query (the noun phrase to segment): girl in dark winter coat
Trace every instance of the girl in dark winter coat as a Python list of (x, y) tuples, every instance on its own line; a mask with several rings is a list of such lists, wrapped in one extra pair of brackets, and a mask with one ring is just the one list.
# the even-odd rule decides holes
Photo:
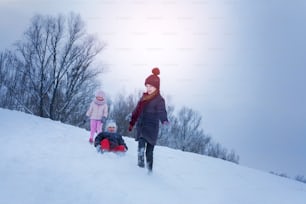
[(115, 122), (111, 121), (112, 122), (108, 122), (106, 126), (107, 131), (99, 133), (95, 139), (94, 144), (94, 145), (97, 149), (97, 151), (102, 153), (105, 152), (113, 151), (114, 152), (125, 152), (129, 149), (128, 148), (124, 141), (122, 136), (116, 132), (117, 130), (117, 126)]
[(153, 167), (153, 151), (156, 144), (157, 139), (159, 130), (159, 121), (163, 124), (168, 124), (167, 114), (165, 106), (165, 102), (164, 98), (160, 94), (160, 80), (158, 76), (160, 72), (158, 68), (153, 68), (152, 73), (154, 73), (145, 79), (145, 84), (147, 91), (143, 95), (139, 101), (136, 107), (132, 113), (132, 116), (130, 121), (128, 130), (131, 131), (137, 120), (136, 131), (137, 129), (136, 140), (138, 143), (138, 167), (145, 167), (144, 158), (144, 154), (146, 157), (146, 162), (149, 172), (151, 172)]

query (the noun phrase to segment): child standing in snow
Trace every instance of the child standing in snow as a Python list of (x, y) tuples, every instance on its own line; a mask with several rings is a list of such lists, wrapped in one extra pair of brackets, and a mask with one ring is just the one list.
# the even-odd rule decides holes
[(132, 116), (130, 121), (128, 130), (131, 131), (137, 120), (136, 128), (137, 132), (136, 141), (138, 141), (138, 166), (143, 168), (145, 166), (144, 159), (144, 154), (146, 157), (146, 162), (147, 168), (151, 173), (153, 166), (153, 151), (156, 144), (158, 134), (159, 130), (159, 120), (163, 124), (168, 124), (167, 114), (165, 106), (165, 102), (164, 98), (160, 94), (160, 78), (157, 76), (160, 74), (160, 70), (157, 68), (153, 68), (152, 71), (153, 74), (146, 78), (145, 83), (146, 88), (146, 92), (142, 96), (139, 101), (136, 107), (132, 113)]
[(90, 119), (90, 135), (89, 142), (93, 144), (95, 132), (96, 133), (98, 134), (98, 133), (102, 132), (103, 125), (106, 121), (106, 119), (108, 115), (108, 107), (106, 102), (105, 95), (103, 91), (98, 91), (97, 93), (96, 91), (95, 97), (91, 103), (88, 110), (86, 114)]
[(129, 149), (128, 148), (123, 139), (122, 134), (121, 136), (118, 132), (117, 134), (117, 126), (115, 122), (113, 121), (111, 121), (107, 123), (106, 127), (106, 131), (104, 132), (99, 133), (95, 139), (94, 145), (97, 149), (97, 151), (102, 153), (105, 152), (113, 151), (114, 152), (125, 152)]

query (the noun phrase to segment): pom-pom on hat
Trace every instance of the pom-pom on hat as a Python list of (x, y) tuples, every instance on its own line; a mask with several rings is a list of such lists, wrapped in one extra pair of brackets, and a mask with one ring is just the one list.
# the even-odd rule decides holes
[(159, 68), (156, 67), (152, 69), (152, 72), (153, 74), (146, 78), (145, 82), (145, 86), (147, 84), (149, 84), (153, 86), (159, 90), (160, 88), (160, 78), (157, 76), (161, 73), (160, 72)]

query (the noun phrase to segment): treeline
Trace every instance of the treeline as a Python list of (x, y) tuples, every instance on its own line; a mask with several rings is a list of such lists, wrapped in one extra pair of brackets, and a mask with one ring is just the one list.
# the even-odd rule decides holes
[[(81, 127), (87, 127), (84, 123), (85, 113), (93, 97), (94, 91), (102, 87), (99, 81), (104, 70), (100, 63), (96, 60), (96, 56), (105, 48), (101, 42), (86, 32), (85, 25), (80, 16), (75, 14), (71, 14), (66, 17), (60, 15), (56, 17), (38, 15), (34, 16), (29, 27), (24, 33), (23, 38), (17, 42), (12, 50), (6, 50), (0, 53), (0, 107), (24, 112)], [(236, 163), (240, 162), (239, 157), (233, 150), (229, 151), (216, 142), (201, 129), (201, 115), (186, 106), (175, 112), (174, 106), (168, 104), (167, 108), (170, 125), (164, 126), (160, 129), (158, 144), (173, 148), (219, 158)], [(135, 106), (141, 93), (135, 94), (119, 94), (110, 104), (110, 118), (116, 120), (119, 126), (118, 130), (121, 134), (133, 137), (133, 133), (127, 133), (128, 117)]]
[(276, 175), (281, 177), (295, 180), (306, 184), (306, 178), (302, 175), (298, 175), (293, 178), (284, 173), (279, 173), (271, 171), (270, 172), (271, 174)]

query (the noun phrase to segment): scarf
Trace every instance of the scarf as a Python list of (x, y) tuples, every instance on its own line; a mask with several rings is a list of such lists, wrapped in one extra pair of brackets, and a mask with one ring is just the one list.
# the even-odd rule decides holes
[(148, 94), (147, 92), (143, 94), (143, 95), (139, 101), (134, 111), (133, 111), (130, 123), (131, 127), (132, 125), (133, 127), (136, 122), (138, 118), (142, 112), (143, 109), (145, 105), (158, 95), (159, 95), (159, 90), (157, 90), (151, 94)]
[(94, 102), (95, 104), (100, 105), (104, 105), (105, 103), (105, 99), (101, 101), (96, 99), (95, 97)]
[(155, 90), (152, 94), (148, 94), (147, 92), (143, 94), (142, 98), (139, 100), (145, 102), (147, 101), (147, 102), (151, 100), (160, 93), (159, 92), (157, 89), (156, 92)]

